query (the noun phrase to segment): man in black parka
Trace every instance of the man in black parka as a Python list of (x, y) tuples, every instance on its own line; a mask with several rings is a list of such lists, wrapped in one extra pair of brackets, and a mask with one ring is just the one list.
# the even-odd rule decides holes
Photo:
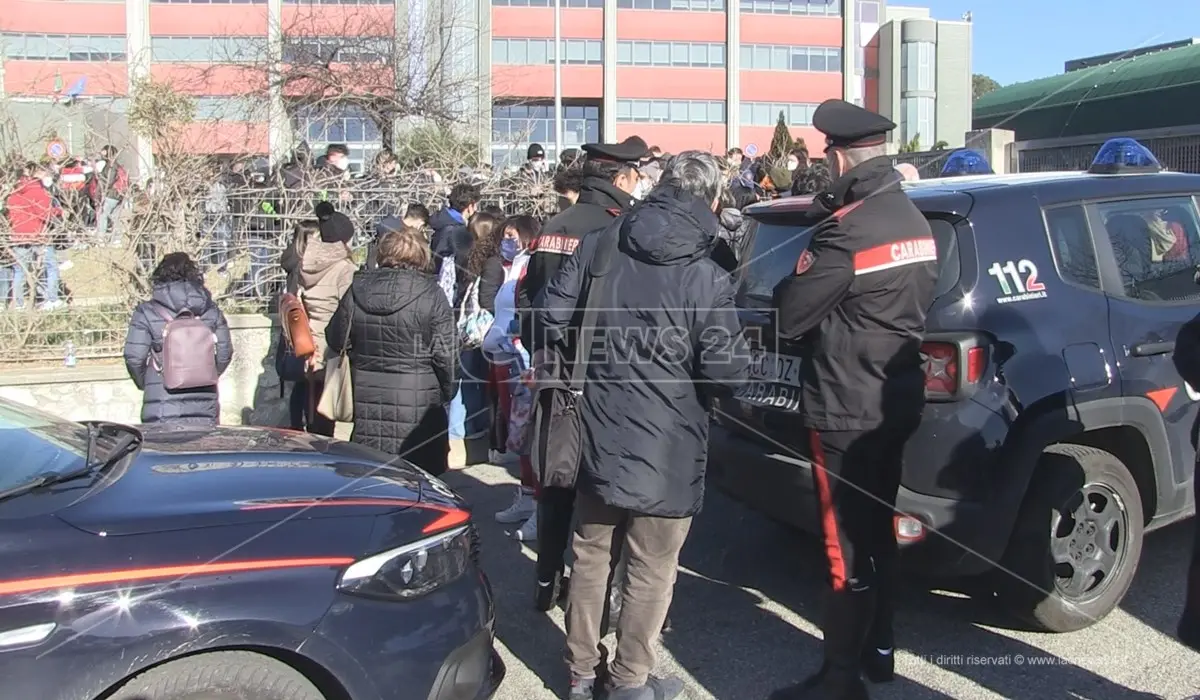
[(566, 615), (567, 660), (572, 676), (571, 700), (590, 700), (594, 696), (608, 586), (616, 550), (629, 553), (607, 696), (611, 700), (668, 700), (682, 693), (682, 682), (650, 676), (655, 663), (654, 649), (670, 605), (680, 551), (704, 496), (711, 388), (737, 386), (745, 379), (750, 358), (734, 303), (733, 280), (710, 256), (720, 226), (717, 216), (726, 176), (714, 155), (688, 150), (672, 159), (651, 194), (608, 228), (584, 237), (575, 256), (566, 260), (546, 290), (535, 313), (545, 333), (547, 346), (562, 352), (577, 325), (576, 310), (590, 262), (601, 244), (617, 247), (608, 274), (595, 281), (585, 303), (596, 310), (594, 351), (588, 357), (580, 409), (583, 438), (576, 502), (578, 517), (573, 546), (574, 562)]
[[(637, 168), (640, 159), (648, 150), (643, 139), (633, 136), (618, 144), (588, 144), (584, 146), (583, 182), (578, 201), (566, 210), (548, 220), (539, 235), (529, 245), (530, 257), (524, 277), (518, 285), (518, 310), (521, 320), (521, 337), (524, 347), (532, 354), (544, 348), (544, 340), (536, 325), (533, 304), (565, 261), (569, 260), (585, 235), (609, 225), (633, 204), (632, 193), (639, 179)], [(564, 566), (564, 553), (568, 543), (573, 512), (574, 490), (547, 488), (542, 490), (538, 516), (538, 574), (536, 604), (540, 610), (549, 610), (556, 604), (561, 588)]]

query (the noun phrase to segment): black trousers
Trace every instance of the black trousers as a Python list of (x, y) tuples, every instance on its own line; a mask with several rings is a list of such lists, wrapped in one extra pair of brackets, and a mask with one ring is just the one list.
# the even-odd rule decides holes
[(552, 487), (542, 487), (538, 507), (538, 552), (537, 573), (539, 582), (550, 582), (565, 569), (565, 555), (571, 535), (575, 501), (575, 490)]
[(291, 428), (295, 430), (301, 430), (317, 435), (328, 437), (334, 437), (336, 423), (317, 412), (315, 408), (320, 399), (324, 386), (323, 373), (319, 378), (308, 381), (301, 381), (295, 382), (289, 400), (289, 408)]
[(902, 472), (902, 457), (905, 444), (915, 429), (915, 424), (901, 428), (886, 427), (868, 431), (810, 431), (814, 483), (817, 496), (831, 591), (834, 596), (847, 598), (838, 608), (850, 619), (829, 621), (834, 625), (865, 628), (847, 648), (838, 651), (857, 659), (866, 643), (890, 650), (894, 644), (893, 621), (895, 590), (899, 555), (894, 526), (895, 505)]

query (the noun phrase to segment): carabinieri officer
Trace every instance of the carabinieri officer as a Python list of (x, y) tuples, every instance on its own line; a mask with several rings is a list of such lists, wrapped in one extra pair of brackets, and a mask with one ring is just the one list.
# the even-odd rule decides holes
[(815, 197), (811, 211), (821, 219), (793, 272), (773, 290), (780, 336), (801, 343), (803, 416), (810, 435), (814, 482), (819, 503), (830, 587), (824, 607), (824, 662), (819, 672), (804, 682), (774, 692), (770, 699), (857, 700), (869, 697), (860, 673), (879, 683), (893, 679), (892, 591), (898, 550), (893, 520), (905, 444), (920, 422), (925, 400), (925, 377), (920, 349), (937, 276), (937, 250), (929, 224), (901, 189), (902, 178), (886, 153), (886, 134), (897, 126), (892, 121), (842, 100), (828, 100), (815, 111), (812, 125), (827, 136), (826, 159), (833, 182)]

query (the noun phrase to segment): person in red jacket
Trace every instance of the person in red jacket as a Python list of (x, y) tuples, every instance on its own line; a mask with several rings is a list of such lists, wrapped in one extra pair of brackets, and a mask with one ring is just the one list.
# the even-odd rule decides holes
[(26, 274), (35, 275), (38, 280), (38, 298), (43, 300), (39, 308), (46, 309), (61, 308), (64, 304), (59, 298), (59, 271), (57, 252), (51, 242), (48, 228), (51, 220), (62, 213), (54, 204), (51, 193), (54, 183), (52, 175), (44, 168), (36, 167), (32, 177), (23, 178), (6, 200), (10, 229), (10, 242), (15, 264), (13, 268), (13, 301), (16, 308), (23, 308), (29, 297), (29, 292), (25, 287)]

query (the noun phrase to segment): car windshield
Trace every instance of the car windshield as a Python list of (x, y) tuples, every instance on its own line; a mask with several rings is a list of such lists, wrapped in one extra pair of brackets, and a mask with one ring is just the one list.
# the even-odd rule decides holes
[(19, 485), (41, 474), (78, 468), (82, 463), (86, 454), (88, 435), (86, 427), (78, 423), (67, 421), (47, 413), (8, 401), (0, 400), (0, 453), (5, 456), (0, 472), (0, 491)]
[[(774, 287), (784, 278), (792, 273), (800, 256), (810, 243), (812, 227), (796, 220), (783, 220), (774, 217), (757, 222), (751, 234), (751, 242), (741, 258), (743, 273), (738, 292), (738, 305), (744, 308), (760, 307), (771, 303)], [(961, 263), (954, 226), (938, 218), (929, 220), (937, 247), (939, 262), (939, 278), (935, 294), (941, 297), (959, 282)]]

